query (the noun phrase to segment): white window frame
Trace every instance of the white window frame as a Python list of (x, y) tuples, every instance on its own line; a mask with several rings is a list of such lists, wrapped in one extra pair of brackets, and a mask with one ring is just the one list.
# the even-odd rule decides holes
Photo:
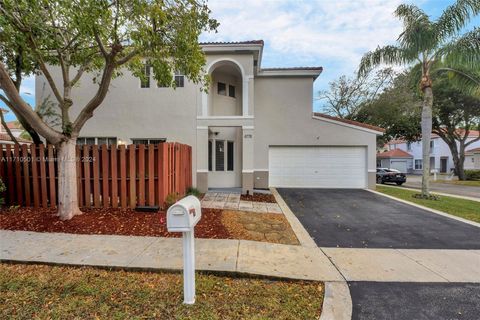
[[(423, 170), (423, 159), (414, 159), (414, 169), (417, 170)], [(419, 160), (420, 164), (419, 168), (417, 168), (417, 160), (418, 162)]]
[[(112, 137), (114, 136), (106, 137), (93, 137), (83, 136), (77, 138), (77, 145), (86, 145), (86, 139), (94, 139), (94, 145), (99, 145), (98, 141), (100, 140), (98, 139), (106, 139), (107, 141), (107, 145), (118, 145), (118, 137)], [(113, 140), (113, 139), (115, 140), (115, 144), (111, 143), (109, 143), (109, 140)], [(83, 140), (83, 143), (79, 144), (79, 140)]]

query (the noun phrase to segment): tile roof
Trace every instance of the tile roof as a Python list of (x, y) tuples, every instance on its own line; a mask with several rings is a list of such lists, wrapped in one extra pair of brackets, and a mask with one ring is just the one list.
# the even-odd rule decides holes
[(384, 129), (380, 127), (360, 122), (352, 120), (336, 117), (321, 113), (313, 112), (315, 113), (313, 113), (315, 117), (319, 117), (336, 121), (341, 122), (352, 125), (369, 129), (381, 132), (385, 132), (385, 129)]
[[(9, 135), (7, 134), (0, 133), (0, 142), (4, 141), (13, 142)], [(25, 139), (17, 137), (16, 140), (20, 143), (32, 143), (32, 141)]]
[(8, 128), (11, 129), (22, 129), (21, 125), (16, 121), (9, 121), (11, 122), (6, 122)]
[(377, 158), (412, 158), (414, 157), (410, 154), (400, 149), (394, 149), (392, 150), (380, 153), (377, 153)]
[(319, 71), (323, 71), (323, 67), (276, 67), (272, 68), (263, 68), (260, 70), (265, 71), (279, 71), (294, 70), (306, 70)]
[(264, 41), (262, 40), (248, 40), (246, 41), (240, 41), (222, 42), (214, 42), (216, 41), (210, 42), (200, 42), (200, 45), (242, 45), (255, 44), (264, 45)]
[(465, 151), (465, 154), (469, 154), (480, 153), (480, 147), (476, 148), (475, 148)]

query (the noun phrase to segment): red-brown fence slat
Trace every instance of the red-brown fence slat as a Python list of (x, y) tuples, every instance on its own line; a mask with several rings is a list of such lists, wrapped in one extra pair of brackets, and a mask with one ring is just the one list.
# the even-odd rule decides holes
[(40, 200), (39, 202), (40, 191), (38, 177), (38, 163), (37, 158), (36, 145), (32, 144), (30, 146), (31, 155), (32, 175), (32, 186), (33, 202), (34, 208), (39, 208), (39, 206)]
[(10, 205), (14, 205), (15, 203), (15, 183), (14, 176), (13, 161), (15, 160), (13, 156), (12, 149), (11, 150), (12, 145), (7, 143), (6, 147), (7, 167), (7, 181), (5, 181), (7, 188), (8, 195), (8, 199), (7, 203)]
[(52, 145), (48, 145), (47, 148), (48, 166), (48, 170), (49, 192), (49, 201), (50, 207), (55, 207), (56, 205), (56, 181), (55, 177), (56, 175), (55, 170), (54, 153), (54, 149)]
[(113, 145), (112, 145), (110, 149), (110, 162), (111, 170), (110, 168), (111, 176), (111, 204), (113, 208), (117, 208), (119, 203), (118, 202), (118, 182), (117, 177), (118, 173), (117, 162), (117, 147)]
[(80, 146), (76, 146), (75, 149), (75, 168), (76, 172), (77, 192), (77, 197), (78, 205), (81, 207), (85, 206), (84, 205), (84, 197), (82, 179), (83, 181), (82, 167), (81, 150)]
[(48, 208), (47, 186), (46, 164), (45, 161), (45, 148), (43, 144), (39, 144), (39, 149), (38, 160), (40, 168), (40, 176), (41, 198), (41, 204), (43, 208)]
[(99, 169), (100, 171), (99, 155), (98, 146), (93, 144), (92, 149), (93, 172), (93, 191), (94, 207), (98, 208), (99, 207), (101, 206), (100, 197), (100, 186)]
[(14, 156), (15, 162), (14, 160), (15, 174), (16, 186), (17, 204), (19, 205), (23, 205), (23, 189), (22, 187), (23, 185), (21, 181), (21, 170), (22, 170), (20, 158), (20, 146), (17, 144), (15, 144), (14, 149)]
[(135, 208), (136, 206), (136, 161), (135, 163), (136, 155), (136, 146), (132, 144), (128, 146), (129, 169), (129, 200), (130, 208)]
[(24, 178), (23, 183), (24, 181), (25, 195), (25, 205), (29, 207), (30, 205), (31, 207), (31, 195), (30, 174), (30, 165), (28, 147), (25, 143), (21, 146), (22, 154), (23, 168)]
[(84, 201), (85, 207), (90, 208), (92, 204), (91, 185), (91, 179), (90, 168), (92, 161), (92, 157), (90, 157), (90, 149), (88, 145), (83, 145), (82, 148), (82, 157), (81, 159), (83, 167), (84, 190)]
[(145, 204), (145, 145), (141, 144), (138, 147), (138, 166), (139, 184), (138, 195), (139, 199), (138, 201), (140, 206), (146, 205)]
[(102, 158), (101, 165), (101, 169), (102, 189), (102, 201), (103, 207), (109, 207), (109, 165), (108, 146), (105, 144), (101, 146), (101, 160)]
[(121, 145), (119, 146), (120, 170), (120, 205), (123, 209), (127, 207), (127, 165), (126, 158), (125, 145)]
[(154, 159), (155, 161), (154, 152), (154, 146), (155, 145), (152, 144), (148, 145), (148, 205), (151, 206), (155, 205), (155, 186)]

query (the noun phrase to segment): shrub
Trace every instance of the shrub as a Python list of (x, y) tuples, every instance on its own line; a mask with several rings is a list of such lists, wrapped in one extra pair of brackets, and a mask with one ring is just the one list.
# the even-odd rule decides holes
[(6, 187), (1, 178), (0, 181), (0, 205), (3, 205), (4, 203), (4, 198), (2, 197), (2, 193), (6, 191)]
[(165, 202), (166, 206), (166, 210), (167, 209), (174, 204), (179, 200), (180, 200), (180, 195), (178, 193), (174, 192), (167, 195)]
[(192, 195), (198, 197), (199, 197), (201, 193), (200, 192), (197, 188), (191, 187), (189, 187), (186, 192), (187, 197), (188, 195)]
[(480, 180), (480, 170), (464, 170), (466, 180)]

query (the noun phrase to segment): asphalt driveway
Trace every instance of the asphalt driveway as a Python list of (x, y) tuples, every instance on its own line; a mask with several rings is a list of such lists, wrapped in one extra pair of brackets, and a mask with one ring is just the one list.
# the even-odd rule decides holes
[(433, 319), (444, 320), (478, 320), (480, 313), (480, 284), (458, 283), (403, 283), (373, 282), (353, 282), (349, 284), (352, 300), (352, 319), (365, 319), (372, 320), (377, 319), (408, 320), (412, 319), (423, 320)]
[(399, 202), (365, 190), (351, 189), (277, 189), (288, 205), (320, 247), (367, 248), (398, 248), (421, 249), (480, 249), (480, 228)]

